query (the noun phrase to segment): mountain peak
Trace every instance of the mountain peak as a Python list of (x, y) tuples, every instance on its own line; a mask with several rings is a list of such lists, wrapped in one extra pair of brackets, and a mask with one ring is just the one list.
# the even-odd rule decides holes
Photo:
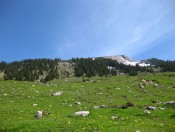
[(106, 58), (110, 59), (115, 60), (120, 63), (127, 65), (136, 66), (138, 64), (140, 66), (144, 66), (142, 67), (146, 66), (150, 66), (150, 64), (148, 64), (138, 61), (138, 62), (133, 60), (133, 59), (127, 56), (123, 55), (115, 55), (113, 56), (104, 56), (104, 58)]

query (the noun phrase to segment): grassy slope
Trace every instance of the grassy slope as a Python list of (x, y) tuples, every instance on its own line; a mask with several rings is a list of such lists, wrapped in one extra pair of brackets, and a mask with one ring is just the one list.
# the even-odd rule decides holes
[[(175, 73), (154, 74), (141, 75), (133, 77), (124, 76), (106, 77), (101, 78), (99, 77), (90, 78), (96, 82), (82, 82), (80, 78), (73, 78), (66, 80), (57, 80), (51, 81), (49, 86), (43, 84), (27, 82), (9, 81), (0, 81), (0, 131), (51, 131), (134, 131), (138, 130), (143, 131), (175, 131), (175, 118), (170, 117), (175, 114), (175, 108), (162, 104), (168, 101), (175, 100)], [(139, 83), (142, 78), (149, 80), (155, 80), (163, 87), (154, 87), (150, 84), (145, 86), (147, 93), (144, 93), (140, 88)], [(161, 110), (151, 111), (151, 115), (146, 115), (144, 112), (146, 105), (161, 107), (167, 106), (167, 110)], [(81, 110), (90, 110), (90, 115), (86, 117), (78, 117), (74, 115), (75, 112)], [(40, 119), (36, 119), (34, 116), (37, 110), (43, 110), (50, 113), (49, 115), (45, 115)], [(128, 102), (132, 102), (136, 106), (125, 109), (121, 109), (120, 106)], [(51, 93), (57, 92), (58, 91), (63, 91), (62, 96), (50, 96)], [(108, 108), (98, 109), (94, 109), (93, 106), (99, 106), (104, 104)], [(153, 104), (152, 100), (164, 102), (161, 104)], [(111, 117), (119, 114), (120, 118), (113, 120)], [(76, 101), (81, 102), (80, 106), (75, 104)], [(37, 106), (33, 106), (33, 104), (38, 104)], [(120, 87), (120, 90), (115, 89)]]

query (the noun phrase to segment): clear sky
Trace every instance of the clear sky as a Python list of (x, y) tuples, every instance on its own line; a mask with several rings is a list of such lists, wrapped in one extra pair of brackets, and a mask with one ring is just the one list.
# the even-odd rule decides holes
[(0, 0), (0, 61), (12, 61), (33, 58), (53, 58), (70, 59), (73, 57), (94, 57), (112, 55), (126, 55), (136, 60), (137, 60), (155, 57), (160, 59), (171, 60), (175, 60), (175, 0)]

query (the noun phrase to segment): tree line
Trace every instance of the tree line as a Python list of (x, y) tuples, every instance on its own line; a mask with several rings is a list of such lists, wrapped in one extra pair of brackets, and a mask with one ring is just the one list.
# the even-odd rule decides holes
[[(87, 76), (85, 77), (102, 76), (106, 76), (111, 75), (113, 76), (124, 73), (129, 75), (134, 76), (138, 74), (138, 72), (155, 72), (155, 69), (161, 69), (157, 71), (160, 72), (175, 72), (175, 61), (166, 61), (155, 59), (150, 59), (145, 63), (149, 63), (153, 66), (147, 67), (141, 67), (138, 65), (134, 66), (126, 65), (119, 63), (117, 61), (105, 58), (100, 57), (98, 58), (73, 58), (65, 62), (70, 63), (74, 64), (73, 65), (74, 71), (74, 76), (78, 77)], [(60, 72), (61, 74), (60, 69), (61, 70), (58, 65), (64, 61), (56, 57), (56, 59), (28, 59), (20, 61), (15, 61), (10, 63), (4, 62), (5, 61), (0, 62), (0, 72), (5, 74), (4, 75), (4, 80), (10, 80), (31, 81), (35, 81), (46, 82), (51, 80), (56, 79), (61, 77)], [(66, 77), (69, 77), (69, 72), (65, 71)]]
[(4, 73), (4, 79), (7, 80), (13, 80), (11, 79), (22, 81), (33, 81), (40, 80), (41, 82), (45, 82), (53, 79), (54, 78), (59, 78), (59, 76), (57, 73), (57, 64), (62, 60), (55, 58), (57, 59), (51, 60), (53, 59), (28, 59), (20, 61), (16, 61), (11, 63), (1, 62), (0, 65), (0, 71)]
[(94, 58), (96, 59), (90, 58), (73, 58), (71, 61), (75, 63), (75, 76), (80, 77), (84, 75), (88, 77), (97, 76), (101, 76), (112, 75), (114, 76), (123, 73), (131, 75), (137, 75), (138, 71), (144, 72), (150, 70), (146, 67), (141, 67), (138, 65), (134, 66), (126, 65), (119, 63), (115, 60), (113, 60), (105, 58), (100, 57), (98, 58)]

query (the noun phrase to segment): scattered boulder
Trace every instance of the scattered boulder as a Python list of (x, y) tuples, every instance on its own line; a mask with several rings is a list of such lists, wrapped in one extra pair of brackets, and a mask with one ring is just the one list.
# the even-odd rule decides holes
[(62, 101), (65, 102), (67, 102), (67, 100)]
[(77, 111), (79, 112), (75, 112), (75, 115), (86, 117), (88, 114), (89, 116), (89, 111)]
[(93, 80), (91, 81), (95, 83), (97, 81)]
[(147, 93), (147, 90), (144, 89), (143, 92), (146, 93)]
[(142, 85), (139, 87), (142, 89), (145, 87)]
[(158, 87), (159, 85), (160, 84), (156, 83), (155, 82), (154, 87)]
[(99, 107), (101, 106), (95, 106), (92, 108), (97, 109), (101, 108)]
[(112, 116), (112, 119), (116, 119), (120, 117), (117, 115), (116, 116)]
[(120, 88), (115, 88), (116, 90), (120, 90)]
[(161, 102), (157, 100), (158, 101), (152, 100), (151, 99), (152, 103), (161, 104)]
[[(139, 84), (140, 84), (140, 86), (152, 84), (151, 85), (155, 84), (154, 85), (154, 87), (158, 87), (160, 85), (156, 82), (154, 81), (156, 80), (148, 80), (142, 79)], [(154, 82), (155, 82), (156, 83), (154, 83)]]
[(160, 110), (165, 110), (167, 108), (163, 107), (159, 107)]
[(75, 104), (80, 105), (82, 104), (79, 102), (75, 102)]
[(152, 106), (146, 106), (146, 109), (151, 110), (156, 110), (156, 107)]
[(43, 110), (41, 111), (37, 111), (37, 113), (35, 115), (36, 118), (41, 118), (43, 114)]
[(168, 102), (165, 103), (171, 105), (175, 104), (175, 101), (170, 101)]
[(148, 80), (142, 79), (141, 82), (146, 83), (147, 81)]
[(7, 96), (9, 94), (4, 93), (4, 96)]
[(62, 95), (63, 91), (59, 92), (57, 92), (50, 95), (54, 96), (58, 96)]
[(107, 106), (105, 105), (101, 105), (100, 108), (107, 108)]
[(72, 107), (72, 104), (67, 105), (71, 107)]
[(149, 84), (153, 84), (153, 81), (151, 80), (148, 81)]
[(37, 106), (37, 104), (33, 104), (33, 106)]
[(145, 110), (144, 113), (148, 114), (152, 114), (151, 113), (149, 110)]

